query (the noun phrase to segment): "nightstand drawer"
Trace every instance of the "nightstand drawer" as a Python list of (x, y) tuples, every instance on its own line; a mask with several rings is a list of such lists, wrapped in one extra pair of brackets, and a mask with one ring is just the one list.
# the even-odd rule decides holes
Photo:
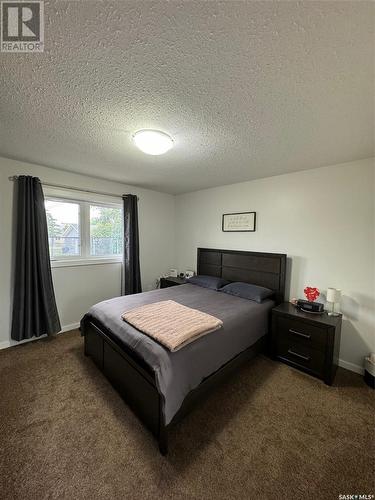
[(164, 288), (181, 285), (186, 283), (186, 281), (184, 278), (176, 277), (162, 277), (160, 280), (160, 288)]
[(318, 376), (321, 376), (323, 372), (325, 359), (325, 353), (310, 347), (306, 347), (300, 343), (278, 341), (277, 348), (277, 356), (282, 359), (302, 368), (307, 369), (314, 374)]
[(294, 318), (292, 319), (281, 316), (277, 318), (277, 334), (282, 342), (300, 344), (308, 348), (312, 347), (313, 348), (321, 351), (325, 351), (327, 340), (327, 330), (323, 327), (316, 326)]
[(165, 288), (169, 287), (176, 286), (179, 284), (168, 280), (163, 279), (165, 280), (161, 280), (161, 288)]

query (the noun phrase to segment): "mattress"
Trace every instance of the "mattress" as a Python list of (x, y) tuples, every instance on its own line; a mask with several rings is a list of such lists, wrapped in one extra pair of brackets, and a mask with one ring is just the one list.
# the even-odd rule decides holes
[[(171, 422), (188, 393), (199, 385), (203, 380), (237, 355), (254, 344), (268, 332), (269, 313), (274, 305), (273, 300), (266, 300), (262, 304), (191, 284), (178, 286), (110, 299), (94, 305), (82, 321), (92, 320), (100, 327), (101, 325), (117, 344), (133, 350), (155, 373), (158, 390), (164, 397), (164, 421), (165, 425)], [(160, 344), (122, 320), (121, 315), (132, 308), (169, 299), (214, 316), (223, 321), (223, 327), (200, 338), (175, 352), (171, 352)]]

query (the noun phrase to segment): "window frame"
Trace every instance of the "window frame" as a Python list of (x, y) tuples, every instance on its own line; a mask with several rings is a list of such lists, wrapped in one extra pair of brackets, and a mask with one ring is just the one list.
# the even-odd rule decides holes
[(123, 258), (123, 254), (113, 255), (94, 256), (90, 255), (90, 206), (94, 206), (108, 208), (119, 208), (122, 212), (123, 208), (121, 203), (97, 201), (92, 199), (88, 200), (84, 200), (66, 196), (50, 195), (45, 195), (45, 201), (59, 202), (64, 203), (73, 203), (79, 205), (79, 223), (80, 245), (80, 255), (74, 255), (54, 257), (50, 257), (51, 267), (56, 267), (91, 265), (122, 262)]

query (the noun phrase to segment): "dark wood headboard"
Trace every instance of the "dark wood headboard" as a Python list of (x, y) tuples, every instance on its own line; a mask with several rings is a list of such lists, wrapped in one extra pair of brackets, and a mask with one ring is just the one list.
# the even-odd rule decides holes
[(275, 291), (275, 302), (280, 303), (284, 300), (285, 286), (286, 262), (287, 254), (253, 252), (202, 248), (198, 248), (197, 257), (197, 274), (207, 275), (219, 277), (232, 282), (239, 281), (266, 287)]

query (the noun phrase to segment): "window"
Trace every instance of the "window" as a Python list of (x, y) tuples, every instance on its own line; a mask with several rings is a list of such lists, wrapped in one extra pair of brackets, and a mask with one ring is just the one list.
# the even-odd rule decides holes
[(113, 258), (121, 257), (123, 250), (123, 219), (121, 206), (112, 204), (93, 203), (84, 201), (78, 201), (59, 198), (47, 198), (45, 202), (49, 239), (50, 259), (56, 261)]
[(117, 256), (122, 255), (123, 249), (123, 241), (122, 234), (123, 230), (122, 215), (122, 209), (115, 207), (100, 206), (94, 205), (90, 205), (90, 256)]
[(45, 203), (48, 228), (50, 255), (51, 259), (57, 259), (61, 257), (69, 257), (81, 255), (80, 220), (80, 206), (78, 203), (63, 201), (47, 200)]

